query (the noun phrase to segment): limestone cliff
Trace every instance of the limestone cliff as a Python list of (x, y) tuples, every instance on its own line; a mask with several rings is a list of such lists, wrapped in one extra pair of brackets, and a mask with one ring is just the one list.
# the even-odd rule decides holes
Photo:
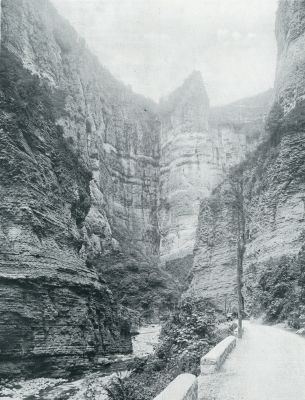
[(200, 197), (205, 194), (211, 181), (215, 179), (212, 173), (213, 165), (205, 183), (203, 177), (208, 163), (213, 160), (212, 144), (209, 140), (208, 121), (209, 102), (200, 72), (194, 72), (184, 83), (180, 88), (170, 95), (168, 99), (162, 101), (160, 106), (161, 126), (160, 194), (159, 219), (161, 237), (160, 250), (161, 263), (167, 263), (167, 267), (175, 275), (183, 273), (185, 267), (179, 268), (179, 262), (190, 264), (190, 257), (193, 249), (194, 235)]
[(272, 104), (274, 95), (273, 89), (255, 96), (240, 100), (228, 105), (217, 107), (211, 109), (209, 118), (210, 128), (214, 135), (220, 135), (222, 138), (220, 153), (223, 158), (222, 162), (227, 172), (231, 166), (236, 165), (236, 161), (243, 159), (263, 141), (265, 136), (265, 122)]
[(193, 251), (195, 240), (200, 201), (210, 194), (215, 187), (220, 183), (231, 166), (235, 165), (245, 158), (246, 154), (255, 148), (264, 136), (264, 122), (272, 96), (272, 90), (256, 97), (237, 102), (231, 105), (209, 109), (209, 101), (200, 72), (193, 72), (181, 87), (161, 102), (160, 108), (161, 130), (160, 191), (159, 219), (161, 239), (160, 248), (161, 263), (176, 277), (184, 281), (191, 268)]
[[(200, 199), (210, 194), (231, 167), (241, 161), (264, 137), (263, 124), (271, 93), (211, 110), (200, 72), (195, 72), (172, 94), (157, 107), (153, 102), (133, 93), (102, 67), (73, 29), (58, 14), (48, 0), (1, 0), (0, 121), (0, 192), (1, 196), (0, 219), (0, 293), (0, 346), (0, 376), (40, 374), (60, 375), (77, 373), (94, 365), (99, 355), (130, 351), (130, 308), (148, 319), (155, 319), (174, 305), (177, 295), (177, 281), (184, 282), (192, 263)], [(197, 249), (202, 244), (198, 238)]]
[[(302, 283), (303, 269), (302, 264), (304, 237), (304, 151), (305, 147), (304, 101), (302, 95), (305, 85), (300, 68), (305, 59), (301, 54), (301, 42), (304, 34), (303, 23), (304, 2), (296, 1), (280, 1), (277, 22), (277, 33), (279, 52), (275, 90), (275, 100), (267, 121), (267, 134), (262, 144), (236, 169), (231, 171), (230, 177), (214, 191), (211, 197), (202, 202), (200, 210), (194, 261), (194, 275), (190, 291), (213, 302), (219, 309), (228, 311), (235, 303), (237, 240), (234, 218), (236, 211), (232, 205), (232, 180), (238, 180), (240, 184), (240, 196), (242, 200), (245, 221), (244, 234), (246, 249), (244, 256), (244, 294), (248, 312), (267, 312), (269, 319), (288, 318), (289, 314), (296, 313), (296, 320), (303, 312), (299, 306), (303, 295)], [(298, 65), (300, 72), (295, 75), (295, 70)]]
[(1, 194), (0, 227), (1, 265), (0, 286), (1, 296), (0, 315), (1, 375), (43, 373), (63, 374), (75, 372), (92, 365), (99, 354), (131, 351), (128, 314), (116, 304), (119, 299), (124, 305), (145, 312), (158, 308), (160, 302), (166, 308), (172, 301), (156, 263), (159, 249), (157, 214), (157, 190), (159, 178), (159, 123), (150, 101), (134, 94), (101, 66), (72, 28), (63, 20), (47, 0), (3, 0), (1, 4), (1, 127), (1, 161), (0, 188)]
[(304, 86), (305, 74), (304, 63), (305, 61), (303, 52), (305, 41), (305, 2), (302, 0), (280, 0), (277, 14), (276, 27), (276, 31), (278, 46), (278, 58), (275, 85), (276, 95), (277, 100), (286, 113), (292, 109), (298, 101), (304, 99), (305, 93), (305, 84)]

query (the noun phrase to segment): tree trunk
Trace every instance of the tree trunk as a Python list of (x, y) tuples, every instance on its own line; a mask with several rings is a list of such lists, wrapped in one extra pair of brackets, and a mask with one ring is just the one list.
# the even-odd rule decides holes
[(242, 326), (243, 310), (243, 306), (242, 285), (242, 280), (243, 258), (243, 245), (241, 245), (240, 240), (238, 240), (237, 247), (237, 283), (238, 305), (238, 337), (242, 339), (243, 330)]

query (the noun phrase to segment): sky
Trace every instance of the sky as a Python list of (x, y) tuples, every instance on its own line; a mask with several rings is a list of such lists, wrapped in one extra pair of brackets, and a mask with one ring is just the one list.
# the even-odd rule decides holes
[(224, 104), (265, 91), (273, 86), (276, 60), (276, 43), (274, 29), (277, 0), (52, 0), (61, 15), (67, 18), (81, 36), (85, 38), (89, 47), (116, 78), (131, 86), (134, 91), (157, 101), (180, 85), (193, 70), (201, 71), (212, 105)]

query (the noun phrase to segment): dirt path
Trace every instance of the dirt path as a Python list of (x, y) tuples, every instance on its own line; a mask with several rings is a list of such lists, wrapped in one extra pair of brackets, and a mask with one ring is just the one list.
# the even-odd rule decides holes
[(199, 377), (199, 400), (305, 400), (305, 339), (294, 334), (278, 328), (249, 323), (246, 323), (244, 336), (219, 372), (209, 377)]

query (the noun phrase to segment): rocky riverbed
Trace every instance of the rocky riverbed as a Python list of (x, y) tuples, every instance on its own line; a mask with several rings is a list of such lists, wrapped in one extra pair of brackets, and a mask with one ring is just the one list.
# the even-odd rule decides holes
[(161, 330), (161, 326), (156, 324), (143, 326), (138, 329), (138, 334), (133, 337), (133, 353), (127, 356), (119, 354), (99, 359), (100, 370), (96, 372), (90, 373), (76, 380), (41, 378), (9, 382), (4, 384), (0, 388), (0, 398), (6, 400), (73, 400), (96, 399), (103, 400), (107, 399), (107, 394), (105, 388), (115, 376), (124, 377), (130, 373), (127, 370), (128, 364), (135, 358), (145, 357), (153, 352), (158, 341)]

